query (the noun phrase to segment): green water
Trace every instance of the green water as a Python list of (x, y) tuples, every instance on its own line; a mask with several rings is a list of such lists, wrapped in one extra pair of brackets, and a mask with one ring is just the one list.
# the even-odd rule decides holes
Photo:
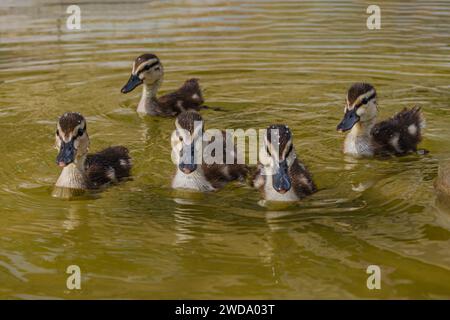
[[(81, 1), (82, 31), (67, 31), (65, 10), (70, 1), (4, 1), (0, 4), (0, 298), (433, 298), (450, 298), (450, 205), (436, 197), (433, 186), (439, 162), (450, 157), (450, 90), (450, 3), (446, 1), (378, 1), (382, 15), (382, 30), (366, 29), (366, 3), (357, 1), (278, 2), (262, 1), (132, 1)], [(207, 104), (222, 107), (228, 112), (203, 112), (207, 128), (263, 128), (272, 123), (286, 122), (293, 131), (296, 150), (310, 169), (321, 192), (297, 204), (282, 208), (261, 206), (259, 194), (247, 186), (233, 184), (211, 195), (174, 192), (169, 186), (175, 169), (170, 160), (170, 135), (174, 127), (173, 119), (142, 117), (135, 112), (141, 90), (123, 96), (119, 90), (128, 78), (133, 58), (144, 52), (155, 52), (166, 66), (162, 94), (176, 88), (188, 77), (200, 78)], [(429, 155), (383, 160), (355, 160), (341, 155), (343, 136), (334, 130), (343, 113), (346, 90), (353, 81), (373, 82), (379, 92), (380, 118), (386, 118), (405, 106), (422, 105), (427, 122), (422, 147), (431, 150)], [(57, 117), (65, 111), (79, 111), (87, 117), (92, 152), (117, 143), (129, 147), (134, 161), (133, 180), (111, 188), (93, 198), (68, 201), (50, 197), (60, 170), (55, 163), (54, 134)], [(66, 267), (73, 264), (81, 267), (83, 289), (71, 291), (66, 288)], [(382, 271), (382, 289), (370, 291), (366, 286), (367, 265), (379, 265)]]

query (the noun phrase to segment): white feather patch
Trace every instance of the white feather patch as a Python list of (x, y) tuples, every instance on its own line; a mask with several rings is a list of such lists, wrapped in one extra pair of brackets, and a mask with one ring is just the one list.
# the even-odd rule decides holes
[(116, 176), (114, 168), (110, 167), (109, 166), (106, 172), (106, 176), (112, 181), (115, 181), (116, 180)]
[(402, 152), (402, 151), (399, 146), (398, 141), (399, 143), (399, 134), (397, 133), (390, 139), (389, 143), (394, 147), (397, 152)]
[(412, 125), (408, 126), (408, 131), (410, 135), (415, 136), (417, 135), (417, 126), (414, 124), (410, 124)]
[(119, 162), (120, 166), (121, 166), (125, 168), (131, 167), (130, 166), (130, 162), (126, 159), (120, 159)]

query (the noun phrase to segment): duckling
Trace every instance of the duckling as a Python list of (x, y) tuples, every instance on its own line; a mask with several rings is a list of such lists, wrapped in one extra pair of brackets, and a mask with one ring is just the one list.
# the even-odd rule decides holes
[[(371, 85), (367, 83), (355, 83), (349, 89), (347, 95), (347, 103), (344, 117), (337, 127), (337, 131), (344, 132), (351, 130), (349, 134), (347, 134), (344, 145), (344, 153), (357, 156), (392, 155), (400, 156), (413, 152), (418, 152), (417, 147), (422, 138), (421, 131), (425, 126), (425, 122), (419, 107), (414, 107), (411, 109), (405, 108), (391, 118), (382, 122), (376, 123), (376, 118), (378, 113), (377, 96), (375, 88)], [(418, 153), (426, 153), (426, 150), (422, 150)]]
[(81, 190), (98, 188), (108, 183), (119, 181), (126, 177), (130, 176), (131, 160), (128, 153), (128, 149), (122, 146), (109, 147), (95, 154), (87, 154), (89, 148), (90, 142), (87, 130), (85, 118), (79, 113), (68, 112), (62, 115), (59, 119), (55, 136), (56, 142), (56, 146), (59, 152), (56, 159), (56, 163), (63, 169), (55, 185), (60, 188), (83, 189)]
[(450, 195), (450, 162), (445, 162), (441, 164), (440, 163), (438, 170), (438, 176), (434, 184), (435, 188), (440, 194), (445, 195)]
[(148, 53), (138, 56), (133, 63), (131, 75), (128, 81), (121, 90), (122, 94), (130, 92), (143, 83), (143, 92), (141, 99), (137, 108), (137, 112), (155, 116), (175, 116), (186, 110), (197, 110), (210, 108), (207, 106), (203, 105), (204, 101), (198, 79), (193, 78), (188, 80), (176, 91), (162, 96), (158, 98), (156, 96), (157, 92), (163, 81), (164, 69), (159, 59), (156, 55)]
[(317, 188), (312, 179), (312, 176), (305, 166), (297, 157), (294, 147), (292, 134), (289, 128), (285, 125), (271, 125), (266, 130), (264, 137), (264, 142), (259, 154), (260, 160), (253, 178), (253, 186), (258, 189), (266, 200), (275, 201), (297, 201), (316, 192)]
[[(188, 189), (205, 192), (214, 191), (222, 187), (227, 183), (234, 180), (244, 180), (249, 170), (246, 165), (237, 163), (237, 157), (236, 148), (232, 151), (227, 151), (225, 143), (223, 149), (223, 164), (214, 163), (208, 165), (202, 157), (202, 161), (196, 161), (196, 157), (200, 153), (199, 146), (206, 147), (212, 141), (208, 141), (208, 138), (204, 139), (204, 123), (200, 114), (195, 111), (187, 111), (178, 115), (175, 122), (176, 129), (173, 134), (171, 139), (173, 160), (177, 165), (177, 170), (172, 182), (172, 187), (176, 189)], [(231, 156), (234, 160), (233, 164), (226, 164), (226, 152), (232, 152)], [(226, 133), (221, 130), (222, 137), (224, 142), (226, 141)]]

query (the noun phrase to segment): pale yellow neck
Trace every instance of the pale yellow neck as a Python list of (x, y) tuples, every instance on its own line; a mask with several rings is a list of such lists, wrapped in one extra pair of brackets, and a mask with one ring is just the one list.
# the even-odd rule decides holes
[(355, 136), (369, 136), (372, 129), (376, 122), (376, 117), (375, 117), (371, 119), (363, 122), (361, 121), (355, 124), (350, 133), (351, 134)]
[(358, 156), (372, 156), (374, 153), (373, 145), (371, 135), (371, 131), (376, 122), (375, 116), (372, 120), (356, 123), (350, 132), (346, 137), (344, 144), (344, 153), (353, 155)]
[(140, 102), (139, 103), (137, 110), (137, 112), (142, 113), (151, 113), (152, 110), (156, 109), (157, 105), (157, 92), (161, 84), (161, 80), (159, 80), (152, 84), (148, 84), (144, 83), (143, 86), (143, 90)]
[(77, 161), (64, 167), (55, 185), (62, 188), (83, 189), (87, 189), (88, 185), (84, 166), (85, 156)]

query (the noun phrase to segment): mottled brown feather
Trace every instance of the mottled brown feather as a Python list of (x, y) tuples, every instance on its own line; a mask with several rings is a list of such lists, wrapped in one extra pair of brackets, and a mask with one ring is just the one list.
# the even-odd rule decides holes
[[(401, 111), (389, 119), (378, 123), (372, 128), (371, 133), (374, 142), (376, 146), (376, 153), (381, 154), (390, 154), (401, 155), (417, 151), (417, 145), (422, 141), (421, 129), (423, 126), (424, 121), (419, 107), (415, 107), (411, 109), (405, 108)], [(412, 125), (414, 125), (416, 129), (416, 134), (411, 134), (408, 129)], [(392, 144), (392, 139), (398, 136), (397, 148)]]
[[(88, 155), (86, 159), (85, 166), (86, 174), (91, 188), (97, 188), (105, 184), (121, 180), (130, 176), (131, 164), (131, 159), (129, 155), (128, 149), (122, 146), (116, 146), (107, 148), (97, 153)], [(110, 173), (113, 172), (115, 179), (111, 179)]]
[(154, 59), (158, 59), (159, 62), (159, 58), (155, 55), (150, 53), (146, 53), (141, 55), (135, 59), (135, 66), (138, 66), (144, 62), (150, 60)]
[[(206, 179), (216, 188), (223, 186), (227, 182), (235, 180), (244, 180), (249, 172), (248, 167), (244, 164), (238, 164), (237, 153), (237, 148), (234, 144), (234, 153), (233, 164), (226, 164), (226, 157), (228, 151), (226, 147), (226, 138), (227, 136), (226, 131), (222, 131), (222, 135), (224, 144), (223, 149), (223, 164), (202, 164), (202, 166)], [(211, 138), (211, 142), (215, 141)]]
[(352, 105), (359, 96), (368, 92), (372, 90), (375, 90), (373, 86), (371, 84), (367, 83), (356, 83), (352, 85), (348, 91), (347, 96), (348, 101), (350, 106)]
[(84, 121), (84, 117), (79, 113), (73, 112), (67, 112), (62, 115), (59, 119), (59, 125), (62, 131), (66, 134), (71, 133), (74, 129), (74, 128), (80, 124)]
[(291, 180), (292, 187), (296, 194), (299, 198), (303, 198), (316, 192), (317, 188), (313, 181), (311, 173), (307, 169), (303, 163), (296, 158), (292, 164), (289, 169), (289, 176)]
[(187, 111), (180, 113), (177, 117), (177, 121), (180, 127), (188, 131), (193, 135), (195, 122), (199, 122), (203, 120), (201, 116), (198, 112), (194, 111)]
[(203, 97), (200, 86), (197, 79), (193, 79), (186, 80), (186, 81), (179, 89), (175, 91), (162, 96), (157, 99), (158, 111), (164, 114), (177, 115), (184, 111), (193, 110), (197, 111), (201, 110), (204, 102)]

